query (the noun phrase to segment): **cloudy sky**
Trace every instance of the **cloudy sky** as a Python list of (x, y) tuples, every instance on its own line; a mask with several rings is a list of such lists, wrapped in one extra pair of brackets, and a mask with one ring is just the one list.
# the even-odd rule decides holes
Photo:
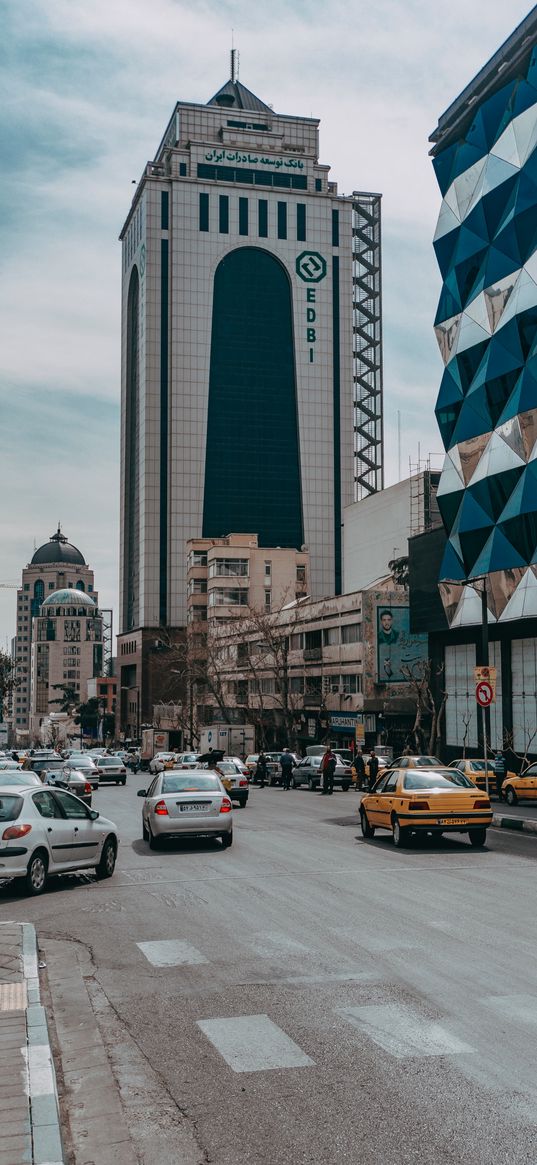
[[(431, 244), (439, 198), (428, 156), (428, 137), (440, 115), (530, 9), (526, 0), (452, 0), (444, 5), (427, 0), (275, 0), (268, 4), (229, 0), (23, 0), (0, 0), (3, 35), (3, 89), (0, 114), (4, 142), (0, 216), (1, 246), (0, 315), (2, 319), (0, 445), (2, 476), (2, 583), (16, 582), (34, 550), (54, 532), (58, 521), (95, 570), (102, 604), (116, 607), (118, 564), (118, 478), (120, 365), (120, 247), (116, 240), (144, 165), (153, 156), (176, 100), (206, 102), (228, 77), (231, 29), (240, 53), (240, 80), (279, 112), (321, 118), (321, 161), (330, 164), (341, 194), (358, 189), (383, 193), (383, 274), (387, 482), (398, 479), (397, 414), (401, 414), (403, 476), (418, 456), (441, 453), (432, 410), (442, 369), (431, 327), (440, 287)], [(15, 631), (15, 590), (0, 588), (0, 647)]]

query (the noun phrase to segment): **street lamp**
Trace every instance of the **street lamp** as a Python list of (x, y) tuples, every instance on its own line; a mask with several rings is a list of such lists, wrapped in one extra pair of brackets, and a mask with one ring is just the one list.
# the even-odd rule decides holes
[[(487, 575), (483, 574), (463, 580), (459, 579), (441, 579), (440, 582), (461, 587), (469, 586), (481, 595), (481, 666), (489, 668), (489, 630), (487, 596)], [(488, 796), (489, 788), (487, 750), (487, 741), (490, 741), (491, 730), (490, 721), (490, 706), (482, 707), (482, 729), (485, 771), (486, 792)]]

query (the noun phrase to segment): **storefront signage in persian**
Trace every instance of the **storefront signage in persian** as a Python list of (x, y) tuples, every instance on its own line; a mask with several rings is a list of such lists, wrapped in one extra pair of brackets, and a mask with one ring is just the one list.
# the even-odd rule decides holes
[(214, 149), (205, 154), (205, 161), (214, 164), (220, 164), (231, 163), (235, 165), (243, 164), (248, 166), (265, 167), (273, 169), (293, 169), (304, 170), (304, 162), (300, 159), (290, 157), (286, 158), (271, 157), (237, 151)]

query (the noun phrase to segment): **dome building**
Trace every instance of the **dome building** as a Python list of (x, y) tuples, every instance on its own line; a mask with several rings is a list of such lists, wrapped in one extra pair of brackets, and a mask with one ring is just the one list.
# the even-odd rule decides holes
[[(17, 629), (15, 643), (16, 674), (19, 684), (13, 695), (12, 724), (15, 743), (19, 745), (28, 744), (30, 739), (30, 709), (32, 701), (31, 684), (31, 652), (33, 623), (40, 613), (43, 603), (56, 593), (67, 590), (76, 592), (80, 607), (84, 606), (84, 600), (89, 599), (93, 608), (99, 599), (94, 589), (94, 572), (87, 564), (82, 553), (75, 545), (70, 543), (58, 523), (58, 528), (48, 541), (35, 550), (31, 560), (23, 570), (21, 583), (17, 593)], [(61, 668), (63, 681), (63, 671), (79, 669)], [(85, 698), (85, 688), (81, 687), (81, 695)]]
[(103, 621), (95, 600), (92, 596), (74, 587), (65, 587), (51, 593), (42, 603), (39, 613), (33, 619), (30, 674), (30, 705), (29, 728), (31, 740), (38, 738), (43, 721), (51, 712), (61, 711), (62, 686), (72, 689), (78, 701), (85, 699), (88, 679), (102, 674), (103, 660)]

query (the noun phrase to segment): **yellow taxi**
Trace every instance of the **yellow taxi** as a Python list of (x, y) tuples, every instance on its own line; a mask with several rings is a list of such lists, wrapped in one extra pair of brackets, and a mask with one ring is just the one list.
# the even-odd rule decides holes
[[(461, 758), (450, 763), (448, 767), (456, 769), (467, 776), (471, 780), (481, 789), (486, 789), (486, 777), (485, 760), (478, 758)], [(496, 775), (494, 765), (492, 761), (488, 760), (487, 765), (489, 785), (489, 789), (494, 793), (496, 789)], [(515, 773), (507, 772), (507, 778), (515, 777)]]
[(388, 769), (399, 768), (403, 769), (416, 768), (443, 768), (442, 762), (436, 757), (428, 755), (420, 755), (404, 755), (391, 761), (385, 761), (379, 768), (379, 776)]
[(520, 775), (510, 772), (508, 774), (502, 785), (502, 796), (509, 805), (514, 805), (520, 800), (537, 800), (537, 764), (532, 764)]
[(393, 840), (396, 847), (402, 847), (413, 833), (431, 833), (438, 836), (446, 832), (468, 833), (472, 846), (484, 846), (486, 839), (486, 832), (492, 821), (492, 811), (490, 801), (468, 777), (456, 770), (440, 766), (435, 769), (428, 769), (392, 767), (380, 776), (372, 790), (363, 796), (360, 807), (361, 830), (364, 838), (372, 838), (377, 827), (393, 832)]

